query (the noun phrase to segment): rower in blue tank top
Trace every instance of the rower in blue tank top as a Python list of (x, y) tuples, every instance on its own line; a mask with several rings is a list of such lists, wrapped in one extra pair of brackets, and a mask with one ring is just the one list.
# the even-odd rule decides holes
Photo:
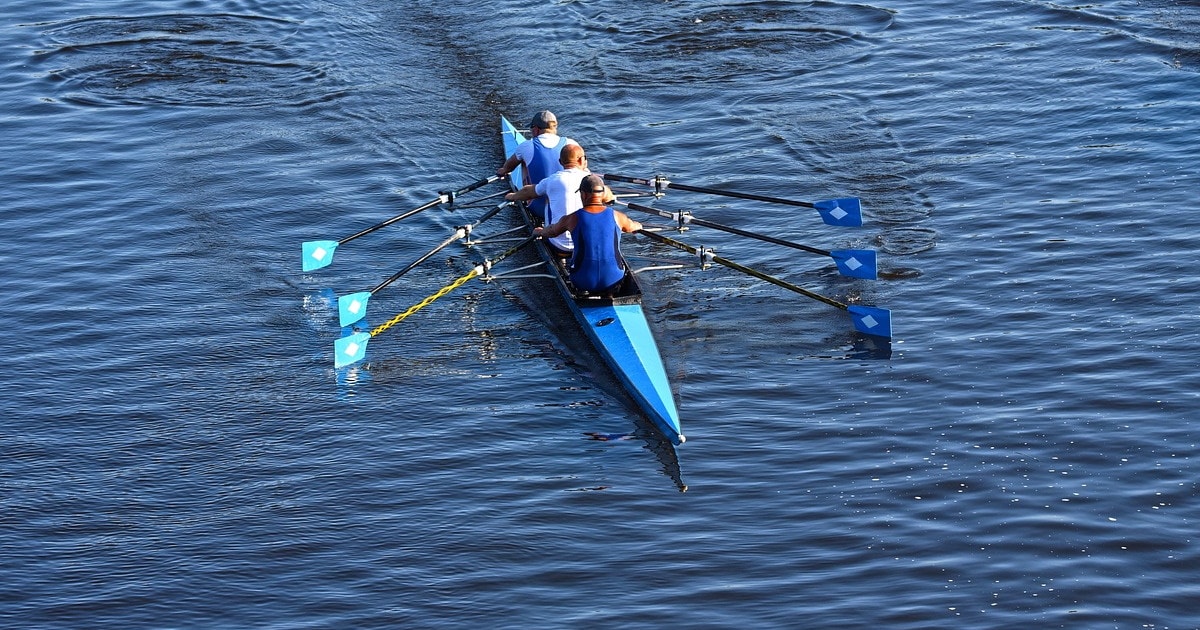
[[(560, 153), (564, 147), (570, 144), (576, 144), (574, 140), (557, 135), (557, 118), (551, 111), (542, 111), (535, 115), (530, 124), (531, 138), (519, 144), (514, 152), (498, 170), (497, 174), (503, 177), (520, 165), (524, 165), (524, 184), (529, 185), (536, 185), (548, 176), (559, 170)], [(539, 196), (528, 203), (535, 217), (544, 217), (547, 204), (545, 196)]]
[(570, 267), (570, 278), (573, 285), (579, 290), (598, 293), (615, 291), (623, 280), (626, 272), (625, 265), (619, 250), (620, 233), (638, 231), (643, 227), (639, 222), (629, 219), (624, 213), (614, 210), (605, 203), (612, 197), (601, 176), (592, 174), (583, 178), (579, 191), (583, 205), (581, 210), (567, 215), (549, 227), (534, 229), (535, 235), (550, 238), (570, 230), (574, 246)]
[[(536, 187), (552, 174), (558, 171), (559, 160), (562, 149), (567, 143), (567, 138), (558, 137), (558, 143), (552, 146), (547, 146), (538, 141), (531, 142), (533, 150), (532, 158), (526, 165), (527, 181)], [(528, 205), (534, 216), (541, 217), (545, 222), (549, 201), (547, 196), (541, 195), (529, 201)], [(548, 134), (544, 134), (538, 138), (545, 138)]]

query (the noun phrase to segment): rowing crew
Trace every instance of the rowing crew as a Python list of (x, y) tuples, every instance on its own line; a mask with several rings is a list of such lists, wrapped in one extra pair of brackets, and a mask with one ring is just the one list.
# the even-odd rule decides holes
[[(569, 258), (570, 279), (577, 289), (593, 293), (612, 294), (619, 290), (626, 273), (626, 266), (619, 250), (620, 233), (640, 230), (643, 225), (608, 206), (616, 198), (599, 175), (589, 173), (584, 149), (572, 139), (557, 136), (557, 119), (551, 112), (543, 111), (535, 115), (531, 123), (532, 138), (523, 142), (498, 171), (498, 175), (506, 175), (520, 164), (525, 165), (526, 183), (521, 189), (505, 196), (509, 201), (528, 201), (531, 211), (542, 218), (545, 227), (535, 227), (534, 234), (548, 239), (553, 250), (562, 258)], [(549, 165), (557, 162), (560, 167), (557, 171), (549, 172)]]

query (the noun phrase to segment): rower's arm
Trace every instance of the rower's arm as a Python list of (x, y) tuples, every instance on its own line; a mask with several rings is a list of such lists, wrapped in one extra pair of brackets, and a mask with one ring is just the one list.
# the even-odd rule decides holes
[(513, 155), (508, 158), (502, 166), (497, 170), (497, 174), (501, 176), (506, 176), (516, 168), (522, 162), (515, 152)]
[(552, 225), (544, 228), (539, 227), (534, 229), (535, 236), (541, 236), (544, 238), (551, 238), (562, 234), (575, 228), (577, 223), (577, 217), (575, 212), (564, 216)]
[(623, 232), (635, 232), (643, 228), (641, 223), (631, 219), (624, 213), (619, 211), (614, 211), (614, 215), (619, 226)]
[(524, 186), (516, 192), (509, 193), (505, 195), (505, 199), (511, 201), (526, 201), (531, 200), (537, 197), (535, 186), (531, 184)]

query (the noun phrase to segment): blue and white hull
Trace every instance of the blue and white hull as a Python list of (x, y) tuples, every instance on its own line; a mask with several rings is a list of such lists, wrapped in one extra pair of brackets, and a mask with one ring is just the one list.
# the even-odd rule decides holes
[[(579, 324), (613, 373), (622, 384), (646, 417), (674, 444), (681, 444), (685, 439), (681, 431), (678, 412), (657, 344), (651, 331), (641, 303), (642, 293), (635, 276), (631, 276), (621, 294), (611, 298), (575, 294), (562, 266), (544, 241), (538, 240), (535, 247), (554, 277), (556, 285)], [(501, 125), (506, 156), (510, 156), (525, 136), (502, 116)], [(514, 189), (521, 188), (523, 175), (519, 167), (510, 176), (510, 183)], [(534, 226), (533, 219), (527, 211), (521, 213), (531, 230)]]

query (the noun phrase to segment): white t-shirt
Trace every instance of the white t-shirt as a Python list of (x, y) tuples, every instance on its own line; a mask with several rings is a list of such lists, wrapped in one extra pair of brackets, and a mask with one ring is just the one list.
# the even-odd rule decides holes
[[(548, 200), (545, 223), (549, 227), (563, 217), (582, 208), (582, 201), (578, 191), (581, 181), (590, 171), (577, 167), (556, 171), (539, 183), (534, 190), (540, 196), (545, 195)], [(552, 238), (549, 241), (562, 251), (570, 251), (574, 248), (569, 231)]]

